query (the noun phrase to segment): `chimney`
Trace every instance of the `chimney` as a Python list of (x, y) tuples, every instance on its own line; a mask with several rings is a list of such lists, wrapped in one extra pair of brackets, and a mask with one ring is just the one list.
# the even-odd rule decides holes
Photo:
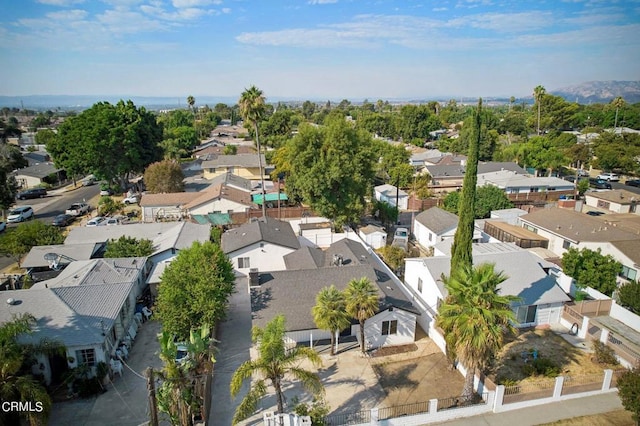
[(249, 272), (249, 277), (248, 275), (249, 282), (249, 286), (252, 287), (259, 286), (259, 272), (257, 268), (251, 268)]

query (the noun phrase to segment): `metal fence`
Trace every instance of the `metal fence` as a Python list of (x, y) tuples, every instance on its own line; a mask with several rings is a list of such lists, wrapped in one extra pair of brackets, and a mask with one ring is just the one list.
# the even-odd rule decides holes
[(465, 401), (461, 396), (451, 397), (438, 399), (437, 410), (440, 411), (469, 407), (469, 406), (486, 404), (488, 397), (488, 393), (483, 393), (482, 397), (481, 395), (474, 394), (473, 399)]
[(337, 414), (325, 417), (324, 421), (326, 426), (339, 426), (356, 425), (365, 423), (369, 423), (371, 420), (371, 410), (365, 410), (363, 411), (348, 413)]
[(564, 379), (562, 391), (562, 395), (585, 392), (597, 390), (602, 388), (604, 377), (604, 373), (593, 374), (578, 376), (565, 376)]
[(421, 402), (396, 406), (380, 408), (378, 412), (378, 419), (381, 420), (404, 416), (409, 415), (414, 415), (429, 412), (429, 401), (425, 402)]

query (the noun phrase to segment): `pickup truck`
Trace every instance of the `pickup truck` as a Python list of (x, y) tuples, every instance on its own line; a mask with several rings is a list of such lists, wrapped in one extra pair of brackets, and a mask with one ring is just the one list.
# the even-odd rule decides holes
[(86, 214), (90, 212), (90, 207), (88, 204), (84, 203), (73, 203), (64, 213), (75, 217), (81, 216)]

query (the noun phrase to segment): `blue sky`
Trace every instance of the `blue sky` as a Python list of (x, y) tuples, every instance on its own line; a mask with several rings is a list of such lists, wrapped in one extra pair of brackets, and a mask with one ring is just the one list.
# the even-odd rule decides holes
[(539, 83), (549, 90), (593, 80), (640, 80), (640, 0), (454, 0), (450, 1), (406, 0), (59, 0), (0, 0), (0, 96), (43, 95), (189, 96), (237, 96), (253, 83), (263, 90), (267, 98), (312, 99), (421, 99), (448, 96), (528, 96)]

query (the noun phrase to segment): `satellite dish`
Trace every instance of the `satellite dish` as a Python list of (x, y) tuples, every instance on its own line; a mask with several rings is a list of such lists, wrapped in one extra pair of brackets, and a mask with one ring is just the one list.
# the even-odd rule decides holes
[(49, 268), (53, 270), (57, 270), (59, 266), (59, 255), (55, 253), (46, 253), (44, 256), (44, 260), (48, 261), (49, 267)]

